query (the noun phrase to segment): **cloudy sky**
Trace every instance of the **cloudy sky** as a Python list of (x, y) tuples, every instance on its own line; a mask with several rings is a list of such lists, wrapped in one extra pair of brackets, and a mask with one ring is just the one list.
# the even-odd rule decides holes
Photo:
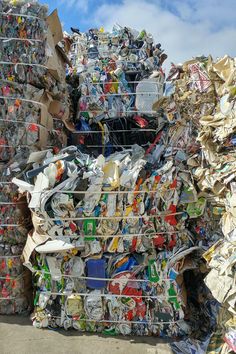
[(139, 30), (145, 29), (153, 34), (156, 41), (161, 43), (169, 57), (167, 61), (178, 63), (198, 55), (206, 55), (211, 54), (215, 57), (227, 54), (235, 57), (236, 53), (235, 39), (236, 37), (236, 23), (235, 19), (236, 7), (236, 0), (111, 0), (45, 0), (49, 5), (49, 9), (52, 10), (57, 7), (65, 30), (69, 31), (70, 27), (75, 27), (83, 31), (93, 27), (104, 26), (106, 30), (111, 30), (114, 23), (117, 23), (135, 28)]

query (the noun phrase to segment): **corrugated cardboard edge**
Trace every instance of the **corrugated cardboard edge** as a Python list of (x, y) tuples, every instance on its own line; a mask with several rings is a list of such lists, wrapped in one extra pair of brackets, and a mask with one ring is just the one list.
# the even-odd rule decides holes
[(58, 14), (56, 9), (47, 19), (48, 28), (47, 35), (47, 44), (52, 52), (52, 55), (48, 59), (46, 66), (48, 67), (48, 70), (51, 74), (57, 81), (61, 82), (65, 81), (65, 70), (64, 66), (65, 62), (70, 63), (70, 62), (65, 53), (62, 49), (58, 50), (58, 44), (63, 38), (63, 34), (61, 25)]
[(63, 38), (63, 33), (61, 23), (59, 18), (57, 9), (56, 9), (48, 16), (46, 21), (51, 31), (54, 43), (54, 48)]

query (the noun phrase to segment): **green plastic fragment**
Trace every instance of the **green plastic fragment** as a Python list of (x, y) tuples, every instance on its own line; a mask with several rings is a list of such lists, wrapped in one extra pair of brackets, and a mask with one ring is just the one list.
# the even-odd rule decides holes
[(156, 265), (156, 261), (154, 260), (149, 260), (148, 263), (148, 278), (150, 282), (158, 282), (160, 280), (159, 276), (157, 272)]
[(96, 232), (96, 227), (95, 220), (93, 219), (87, 219), (89, 220), (85, 220), (83, 225), (85, 237), (85, 241), (91, 241), (95, 240), (94, 234), (95, 236)]

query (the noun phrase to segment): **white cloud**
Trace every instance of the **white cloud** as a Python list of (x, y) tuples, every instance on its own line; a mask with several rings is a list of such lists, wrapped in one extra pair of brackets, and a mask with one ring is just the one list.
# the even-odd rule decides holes
[(144, 28), (153, 34), (156, 42), (160, 42), (168, 55), (168, 63), (173, 62), (178, 63), (198, 55), (206, 55), (211, 54), (216, 57), (226, 54), (235, 55), (235, 49), (236, 27), (235, 22), (236, 0), (148, 0), (123, 0), (120, 4), (108, 3), (103, 3), (96, 11), (91, 13), (85, 21), (95, 26), (99, 26), (104, 25), (107, 30), (111, 30), (114, 23), (118, 23), (125, 26), (133, 27), (140, 30)]
[(61, 5), (63, 9), (64, 6), (67, 10), (69, 10), (67, 9), (76, 11), (78, 10), (84, 13), (88, 13), (87, 12), (89, 8), (89, 0), (59, 0), (59, 5)]

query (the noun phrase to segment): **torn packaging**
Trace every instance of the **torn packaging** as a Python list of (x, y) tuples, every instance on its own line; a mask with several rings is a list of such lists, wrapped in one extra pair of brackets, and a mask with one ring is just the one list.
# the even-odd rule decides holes
[[(212, 219), (218, 214), (221, 218), (222, 233), (221, 239), (211, 246), (203, 255), (207, 262), (208, 266), (211, 270), (205, 278), (205, 282), (215, 298), (222, 304), (222, 309), (234, 318), (235, 314), (236, 289), (235, 282), (235, 258), (234, 231), (236, 223), (234, 196), (235, 162), (234, 146), (235, 118), (235, 96), (233, 88), (236, 83), (236, 72), (235, 59), (226, 56), (214, 62), (211, 57), (197, 58), (189, 62), (184, 63), (182, 67), (175, 70), (176, 74), (173, 78), (173, 83), (175, 87), (174, 94), (168, 100), (174, 99), (176, 108), (184, 120), (191, 121), (196, 132), (197, 138), (201, 145), (202, 154), (187, 162), (200, 189), (206, 192), (206, 199), (212, 204), (211, 215)], [(224, 339), (227, 343), (227, 334), (224, 338), (227, 317), (219, 319), (215, 335), (212, 336), (207, 353), (217, 352), (222, 353), (229, 352), (233, 347), (228, 344), (224, 344)], [(229, 328), (226, 333), (231, 333)], [(188, 350), (191, 351), (189, 342)], [(168, 107), (168, 101), (164, 104)]]

